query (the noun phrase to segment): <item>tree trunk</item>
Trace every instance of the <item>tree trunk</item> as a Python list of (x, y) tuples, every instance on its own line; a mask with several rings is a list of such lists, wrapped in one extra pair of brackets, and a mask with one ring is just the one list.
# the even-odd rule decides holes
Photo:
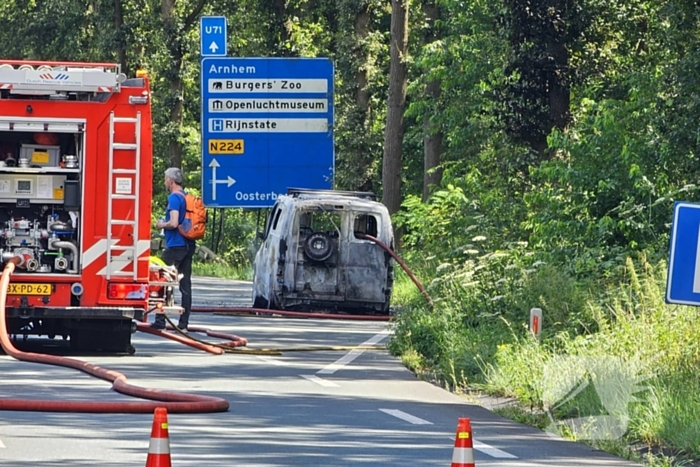
[(390, 67), (386, 125), (385, 130), (382, 177), (383, 193), (383, 202), (391, 215), (399, 210), (401, 202), (401, 175), (402, 157), (403, 125), (407, 85), (408, 16), (408, 9), (410, 0), (392, 0), (391, 28), (390, 37)]
[[(368, 50), (366, 42), (370, 32), (370, 20), (369, 3), (364, 2), (356, 13), (354, 21), (354, 34), (358, 61), (355, 72), (355, 103), (358, 120), (366, 135), (369, 130), (371, 116), (369, 83)], [(360, 179), (362, 183), (357, 186), (358, 191), (374, 192), (371, 169), (372, 163), (371, 154), (366, 147), (364, 138), (357, 138), (357, 142), (352, 149), (356, 153), (352, 156), (363, 172)]]
[(170, 93), (166, 101), (170, 110), (169, 114), (170, 130), (168, 134), (168, 166), (173, 167), (182, 167), (183, 151), (182, 145), (179, 141), (178, 135), (183, 123), (183, 105), (182, 60), (182, 52), (176, 18), (175, 4), (176, 0), (161, 0), (161, 18), (164, 26), (165, 38), (170, 60), (170, 68), (165, 74), (169, 82)]
[[(427, 200), (434, 187), (439, 187), (442, 179), (442, 170), (440, 166), (443, 147), (443, 135), (440, 125), (431, 121), (431, 117), (438, 113), (441, 90), (441, 83), (439, 78), (426, 83), (425, 94), (425, 99), (429, 102), (428, 111), (424, 118), (424, 167), (423, 190), (423, 201)], [(423, 8), (428, 26), (424, 41), (426, 45), (442, 38), (436, 22), (440, 17), (439, 6), (433, 1), (424, 1)]]
[(335, 33), (336, 74), (338, 85), (335, 89), (336, 99), (336, 114), (345, 116), (335, 121), (335, 143), (338, 150), (336, 156), (336, 174), (333, 186), (338, 188), (359, 191), (375, 191), (375, 183), (381, 170), (377, 163), (381, 160), (382, 154), (377, 152), (381, 147), (383, 135), (373, 124), (375, 118), (372, 111), (371, 72), (375, 64), (373, 43), (374, 39), (370, 36), (375, 13), (369, 0), (336, 0), (335, 9), (335, 17), (327, 19)]
[(565, 43), (566, 39), (566, 35), (565, 31), (561, 31), (559, 35), (552, 39), (548, 43), (548, 55), (553, 59), (553, 69), (549, 70), (549, 96), (550, 118), (553, 127), (562, 130), (568, 125), (570, 118), (570, 91), (568, 81), (568, 51)]
[(131, 74), (127, 60), (126, 42), (124, 38), (123, 22), (123, 15), (122, 0), (115, 0), (115, 9), (114, 24), (117, 42), (117, 53), (118, 61), (121, 67), (121, 72), (130, 78)]
[(169, 81), (170, 87), (170, 95), (166, 101), (170, 108), (170, 122), (172, 131), (168, 132), (168, 158), (170, 166), (182, 168), (183, 156), (183, 147), (179, 137), (183, 122), (184, 109), (183, 60), (184, 55), (183, 48), (183, 42), (186, 34), (198, 18), (207, 0), (199, 0), (198, 4), (183, 21), (181, 30), (178, 26), (176, 7), (176, 0), (161, 0), (161, 18), (163, 22), (167, 46), (171, 61), (171, 67), (165, 74)]
[[(364, 54), (361, 62), (357, 68), (355, 76), (356, 80), (356, 85), (355, 100), (358, 108), (365, 112), (369, 111), (370, 96), (369, 89), (369, 73), (368, 69), (365, 65), (367, 61), (366, 50), (366, 46), (362, 46)], [(357, 44), (364, 44), (369, 34), (370, 17), (369, 10), (369, 6), (366, 2), (361, 9), (357, 12), (354, 24), (355, 40)]]
[(286, 0), (274, 0), (274, 9), (276, 28), (279, 33), (279, 43), (277, 47), (282, 56), (291, 56), (293, 55), (289, 46), (291, 46), (291, 24), (287, 9)]
[[(423, 201), (427, 200), (434, 189), (440, 186), (442, 178), (442, 169), (440, 168), (441, 156), (443, 149), (443, 134), (438, 124), (432, 123), (430, 114), (424, 117), (424, 160)], [(425, 93), (427, 98), (432, 101), (432, 109), (436, 109), (440, 95), (440, 80), (433, 80), (427, 84)]]

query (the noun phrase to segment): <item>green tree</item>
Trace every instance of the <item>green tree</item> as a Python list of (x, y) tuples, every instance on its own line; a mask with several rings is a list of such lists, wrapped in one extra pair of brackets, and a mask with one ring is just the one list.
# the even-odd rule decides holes
[[(443, 148), (443, 131), (439, 122), (435, 121), (435, 116), (441, 111), (439, 103), (441, 88), (441, 82), (439, 78), (430, 78), (430, 69), (424, 69), (425, 77), (425, 98), (428, 103), (428, 109), (423, 117), (424, 135), (423, 151), (424, 155), (423, 176), (423, 200), (426, 201), (433, 190), (440, 186), (442, 177), (441, 159)], [(422, 6), (426, 24), (423, 40), (426, 48), (440, 47), (442, 37), (440, 5), (432, 0), (423, 0)]]
[(582, 28), (579, 22), (583, 2), (579, 0), (548, 0), (537, 2), (526, 0), (504, 0), (501, 26), (511, 46), (511, 52), (508, 66), (505, 71), (507, 79), (501, 89), (502, 108), (499, 113), (509, 133), (518, 140), (526, 142), (540, 154), (546, 149), (546, 138), (552, 128), (564, 129), (570, 120), (569, 98), (573, 71), (570, 61), (570, 50), (579, 36)]
[(384, 150), (382, 172), (383, 201), (391, 215), (399, 210), (401, 202), (401, 179), (403, 148), (404, 125), (408, 72), (408, 62), (409, 14), (410, 0), (392, 0), (391, 28), (390, 41), (390, 62), (386, 125), (384, 139)]
[(335, 130), (336, 152), (336, 186), (340, 188), (368, 191), (378, 191), (381, 187), (380, 173), (383, 141), (383, 126), (386, 76), (385, 71), (388, 61), (384, 58), (388, 49), (384, 39), (386, 34), (381, 29), (389, 16), (382, 6), (384, 2), (373, 0), (362, 1), (342, 0), (337, 3), (336, 17), (338, 25), (335, 39), (336, 47), (334, 55), (336, 67), (336, 121)]

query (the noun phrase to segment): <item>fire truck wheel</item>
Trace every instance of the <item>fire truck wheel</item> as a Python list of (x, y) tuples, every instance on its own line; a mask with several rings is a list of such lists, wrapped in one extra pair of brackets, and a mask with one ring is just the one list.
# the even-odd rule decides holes
[(87, 351), (120, 352), (130, 353), (129, 348), (131, 345), (131, 322), (126, 320), (102, 319), (88, 319), (73, 323), (70, 334), (70, 348), (77, 351)]

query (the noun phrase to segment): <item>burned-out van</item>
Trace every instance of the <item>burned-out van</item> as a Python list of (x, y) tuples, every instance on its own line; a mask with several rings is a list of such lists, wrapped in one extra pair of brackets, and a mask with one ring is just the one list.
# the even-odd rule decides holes
[(351, 312), (371, 312), (388, 314), (393, 282), (393, 257), (375, 240), (393, 250), (393, 231), (390, 216), (385, 206), (377, 201), (373, 193), (290, 189), (287, 194), (278, 198), (267, 219), (262, 236), (262, 243), (255, 257), (253, 297), (255, 308), (299, 310), (339, 310)]

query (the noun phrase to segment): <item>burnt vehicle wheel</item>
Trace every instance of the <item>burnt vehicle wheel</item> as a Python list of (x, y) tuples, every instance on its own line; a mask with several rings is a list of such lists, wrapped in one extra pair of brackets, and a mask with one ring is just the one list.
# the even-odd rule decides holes
[(262, 309), (268, 309), (269, 301), (263, 297), (261, 296), (256, 296), (254, 300), (253, 307), (253, 308)]
[(309, 258), (315, 261), (326, 261), (333, 253), (333, 244), (330, 237), (325, 232), (314, 232), (304, 241), (304, 251)]
[(388, 299), (383, 303), (381, 307), (378, 311), (379, 314), (384, 315), (388, 315), (391, 313), (390, 306), (390, 298), (386, 298)]

